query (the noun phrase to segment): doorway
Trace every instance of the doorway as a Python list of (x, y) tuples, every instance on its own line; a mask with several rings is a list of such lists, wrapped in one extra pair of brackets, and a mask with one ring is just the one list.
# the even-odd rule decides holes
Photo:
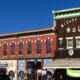
[(5, 75), (6, 73), (6, 68), (0, 68), (0, 75)]
[[(41, 69), (41, 62), (35, 61), (37, 62), (33, 61), (28, 61), (27, 64), (27, 69), (28, 73), (27, 74), (28, 80), (37, 80), (37, 70), (40, 69)], [(40, 79), (39, 78), (39, 80), (40, 80)]]

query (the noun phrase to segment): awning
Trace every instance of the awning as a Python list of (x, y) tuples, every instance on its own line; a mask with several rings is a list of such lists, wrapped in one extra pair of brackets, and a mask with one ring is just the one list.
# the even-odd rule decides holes
[(66, 58), (68, 59), (58, 59), (52, 60), (54, 61), (43, 65), (43, 69), (51, 68), (55, 69), (56, 68), (80, 68), (80, 59), (78, 58), (73, 58), (75, 59), (71, 58)]

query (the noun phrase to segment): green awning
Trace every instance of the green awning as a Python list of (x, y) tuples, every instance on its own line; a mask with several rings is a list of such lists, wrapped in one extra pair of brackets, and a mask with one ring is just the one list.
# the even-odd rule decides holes
[(77, 77), (75, 78), (80, 77), (80, 70), (73, 69), (75, 70), (71, 69), (67, 69), (67, 75), (71, 77)]

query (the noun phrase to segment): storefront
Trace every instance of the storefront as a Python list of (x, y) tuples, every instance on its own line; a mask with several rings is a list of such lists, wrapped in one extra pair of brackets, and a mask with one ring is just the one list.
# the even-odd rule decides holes
[(10, 79), (11, 80), (17, 80), (17, 60), (0, 60), (0, 74), (2, 72), (8, 75), (9, 75)]

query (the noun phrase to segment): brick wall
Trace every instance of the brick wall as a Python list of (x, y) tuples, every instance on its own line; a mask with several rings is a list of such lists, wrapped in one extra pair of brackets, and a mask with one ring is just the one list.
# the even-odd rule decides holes
[[(45, 58), (54, 57), (54, 51), (56, 48), (56, 35), (53, 33), (49, 33), (51, 34), (42, 35), (30, 36), (26, 36), (22, 38), (23, 37), (14, 38), (10, 39), (12, 38), (7, 39), (9, 38), (5, 39), (1, 39), (0, 42), (0, 58), (2, 59), (6, 58), (4, 59), (11, 59), (24, 58)], [(51, 53), (48, 53), (47, 55), (46, 50), (46, 40), (49, 39), (51, 40)], [(36, 46), (36, 42), (37, 40), (41, 40), (41, 45), (42, 49), (41, 47), (41, 53), (39, 54), (37, 54)], [(29, 41), (33, 42), (32, 43), (32, 52), (29, 56), (27, 53), (27, 46), (28, 48), (27, 43)], [(19, 46), (19, 42), (23, 42), (23, 51), (22, 55), (19, 55), (19, 50), (18, 52)], [(15, 43), (15, 55), (11, 55), (11, 44), (12, 42)], [(3, 47), (4, 43), (6, 43), (8, 48), (7, 49), (7, 54), (5, 57), (3, 54)]]

